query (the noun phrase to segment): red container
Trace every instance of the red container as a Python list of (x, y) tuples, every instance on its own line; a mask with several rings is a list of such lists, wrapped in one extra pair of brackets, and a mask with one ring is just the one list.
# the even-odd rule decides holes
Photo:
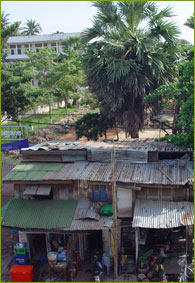
[(33, 280), (33, 265), (14, 265), (10, 271), (11, 276), (12, 280), (12, 282), (32, 282)]

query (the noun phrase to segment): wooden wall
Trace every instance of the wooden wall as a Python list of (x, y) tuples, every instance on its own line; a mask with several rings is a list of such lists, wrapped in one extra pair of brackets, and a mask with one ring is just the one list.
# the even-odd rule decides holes
[(188, 191), (190, 189), (180, 188), (171, 188), (159, 187), (157, 188), (153, 187), (154, 188), (149, 187), (142, 187), (141, 191), (136, 191), (136, 198), (139, 199), (161, 200), (176, 201), (186, 201), (190, 200), (190, 199)]

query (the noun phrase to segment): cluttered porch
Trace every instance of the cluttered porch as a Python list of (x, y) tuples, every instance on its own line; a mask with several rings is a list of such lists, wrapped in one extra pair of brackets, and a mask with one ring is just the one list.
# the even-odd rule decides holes
[[(154, 200), (136, 200), (132, 222), (132, 227), (129, 227), (129, 250), (122, 245), (120, 261), (121, 272), (126, 273), (136, 273), (138, 281), (145, 282), (156, 282), (160, 281), (177, 282), (189, 282), (193, 281), (194, 269), (193, 222), (193, 203), (187, 202), (153, 201)], [(134, 233), (135, 238), (132, 237)]]
[[(6, 214), (2, 221), (3, 226), (11, 228), (13, 223), (17, 223), (17, 229), (12, 230), (12, 253), (14, 265), (10, 271), (13, 282), (22, 282), (21, 273), (25, 273), (25, 282), (58, 282), (81, 281), (82, 277), (84, 282), (89, 282), (94, 280), (92, 272), (94, 265), (92, 258), (97, 253), (99, 260), (106, 256), (105, 251), (107, 251), (112, 258), (112, 235), (111, 231), (113, 222), (111, 205), (101, 206), (97, 203), (93, 203), (86, 199), (82, 199), (78, 201), (66, 200), (68, 201), (59, 201), (41, 200), (28, 200), (12, 199), (9, 204)], [(66, 215), (66, 218), (61, 218), (60, 215)], [(32, 270), (24, 270), (30, 266)], [(27, 277), (29, 281), (26, 281), (26, 275)], [(21, 217), (18, 217), (20, 213)]]

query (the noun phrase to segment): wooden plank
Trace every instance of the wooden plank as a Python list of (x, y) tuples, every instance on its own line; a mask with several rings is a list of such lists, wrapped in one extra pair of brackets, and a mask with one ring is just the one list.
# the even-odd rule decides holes
[(65, 154), (70, 155), (85, 155), (86, 157), (87, 151), (85, 149), (81, 150), (62, 150), (58, 149), (60, 150), (53, 150), (49, 151), (41, 150), (34, 151), (32, 150), (28, 150), (22, 151), (22, 155), (24, 156), (31, 155), (37, 156), (36, 155), (46, 156), (51, 155), (67, 155)]
[(167, 177), (167, 179), (173, 183), (175, 182), (166, 174), (167, 173), (163, 171), (165, 170), (162, 170), (159, 166), (158, 170), (159, 168), (159, 171)]

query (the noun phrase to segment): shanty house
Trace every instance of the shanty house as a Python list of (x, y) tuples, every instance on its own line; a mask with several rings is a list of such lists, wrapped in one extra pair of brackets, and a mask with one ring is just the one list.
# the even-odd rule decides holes
[[(16, 197), (10, 201), (2, 221), (4, 227), (19, 230), (21, 237), (25, 238), (28, 243), (29, 253), (33, 256), (40, 248), (30, 248), (38, 242), (44, 243), (45, 253), (51, 250), (51, 239), (57, 233), (63, 236), (62, 242), (66, 243), (71, 240), (71, 245), (74, 249), (79, 250), (82, 258), (87, 250), (100, 249), (107, 251), (114, 255), (115, 269), (117, 268), (116, 258), (122, 254), (133, 254), (138, 260), (138, 247), (146, 242), (148, 231), (159, 229), (173, 229), (177, 227), (192, 227), (194, 219), (193, 192), (193, 180), (194, 172), (192, 159), (194, 154), (191, 149), (179, 147), (163, 142), (156, 142), (151, 139), (117, 142), (110, 143), (106, 142), (54, 141), (42, 143), (22, 150), (23, 161), (18, 165), (4, 178), (3, 182), (15, 185)], [(112, 203), (113, 209), (113, 216), (104, 216), (99, 213), (100, 206), (104, 203)]]

